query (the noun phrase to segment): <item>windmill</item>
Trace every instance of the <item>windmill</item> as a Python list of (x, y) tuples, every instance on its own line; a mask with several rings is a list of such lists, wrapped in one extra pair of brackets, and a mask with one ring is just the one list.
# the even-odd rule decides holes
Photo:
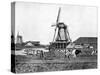
[(69, 34), (67, 24), (66, 26), (63, 22), (59, 22), (60, 15), (61, 11), (61, 8), (59, 8), (58, 14), (56, 22), (56, 24), (51, 26), (55, 26), (55, 30), (53, 40), (54, 41), (50, 44), (56, 48), (66, 48), (66, 47), (71, 41)]
[(16, 43), (18, 44), (22, 44), (23, 40), (22, 41), (22, 36), (18, 34), (20, 33), (18, 31), (17, 35), (17, 39)]

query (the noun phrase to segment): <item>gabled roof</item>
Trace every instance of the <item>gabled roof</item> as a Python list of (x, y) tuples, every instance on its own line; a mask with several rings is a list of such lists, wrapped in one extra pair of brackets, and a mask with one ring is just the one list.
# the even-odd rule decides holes
[(79, 37), (78, 39), (73, 42), (75, 43), (97, 43), (97, 37)]
[(30, 42), (28, 42), (28, 44), (27, 42), (25, 46), (34, 46), (34, 44)]
[(24, 43), (28, 44), (27, 43), (37, 44), (41, 43), (38, 41), (28, 41)]
[(47, 46), (40, 45), (38, 46), (23, 46), (23, 48), (45, 48)]
[[(21, 44), (17, 44), (15, 45), (17, 50), (19, 50), (25, 48), (45, 48), (46, 46), (45, 45), (41, 45), (39, 41), (26, 41), (28, 42), (24, 42)], [(37, 44), (37, 45), (36, 46), (36, 44)]]

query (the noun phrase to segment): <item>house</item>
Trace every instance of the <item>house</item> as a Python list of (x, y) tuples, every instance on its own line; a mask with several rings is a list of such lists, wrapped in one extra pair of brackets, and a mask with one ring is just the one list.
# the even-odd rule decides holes
[(20, 52), (20, 55), (26, 54), (27, 55), (31, 55), (40, 54), (42, 52), (48, 52), (49, 50), (45, 47), (48, 47), (39, 43), (41, 42), (37, 41), (25, 41), (27, 42), (23, 42), (22, 44), (17, 43), (16, 46), (16, 55), (18, 53), (19, 54)]
[(73, 42), (74, 43), (76, 44), (74, 45), (79, 45), (87, 47), (91, 47), (92, 49), (92, 47), (96, 49), (97, 49), (97, 37), (79, 37), (78, 39)]

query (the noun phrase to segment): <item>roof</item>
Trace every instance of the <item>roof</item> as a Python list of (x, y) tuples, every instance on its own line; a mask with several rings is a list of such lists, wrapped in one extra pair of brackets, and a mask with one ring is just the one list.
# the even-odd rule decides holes
[(27, 41), (24, 43), (27, 43), (38, 44), (41, 42), (39, 41)]
[[(29, 42), (25, 42), (21, 44), (16, 44), (15, 47), (16, 45), (16, 50), (19, 50), (25, 48), (45, 48), (46, 46), (45, 45), (41, 45), (40, 42), (36, 41), (27, 41)], [(37, 44), (39, 45), (36, 45)]]
[(78, 44), (81, 43), (97, 43), (97, 37), (79, 37), (78, 39), (73, 42), (76, 43)]

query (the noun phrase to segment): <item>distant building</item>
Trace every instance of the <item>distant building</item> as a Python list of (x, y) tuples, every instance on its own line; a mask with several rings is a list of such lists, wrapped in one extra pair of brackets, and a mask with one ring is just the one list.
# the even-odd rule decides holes
[(18, 44), (22, 44), (23, 43), (22, 36), (18, 34), (20, 33), (18, 31), (17, 38), (17, 39), (16, 43)]
[(75, 42), (75, 45), (87, 46), (91, 47), (89, 46), (94, 46), (92, 47), (97, 49), (97, 37), (79, 37), (78, 39), (73, 42), (74, 44)]
[(38, 41), (27, 41), (26, 43), (25, 41), (25, 46), (39, 46), (40, 44), (40, 42)]
[(16, 46), (16, 50), (23, 50), (23, 48), (26, 52), (27, 50), (30, 51), (35, 51), (33, 52), (42, 51), (47, 51), (46, 47), (48, 46), (40, 44), (40, 42), (38, 41), (27, 41), (25, 42), (21, 43), (23, 44), (18, 44), (17, 42)]

